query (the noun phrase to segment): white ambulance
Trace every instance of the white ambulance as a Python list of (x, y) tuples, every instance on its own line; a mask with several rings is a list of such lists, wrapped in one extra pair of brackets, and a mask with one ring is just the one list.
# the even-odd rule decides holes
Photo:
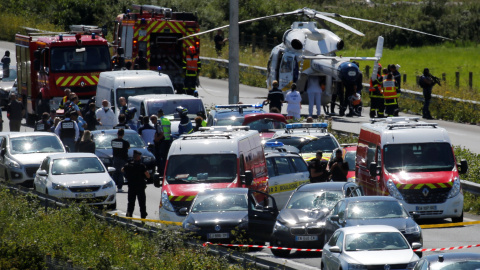
[(390, 117), (385, 119), (372, 119), (371, 123), (363, 124), (360, 131), (356, 157), (356, 182), (362, 187), (367, 195), (390, 195), (401, 201), (407, 211), (411, 214), (417, 213), (420, 218), (452, 218), (453, 222), (463, 222), (463, 195), (459, 175), (466, 172), (468, 168), (467, 162), (463, 160), (457, 164), (452, 145), (446, 130), (435, 123), (420, 122), (418, 117), (411, 118), (401, 117)]

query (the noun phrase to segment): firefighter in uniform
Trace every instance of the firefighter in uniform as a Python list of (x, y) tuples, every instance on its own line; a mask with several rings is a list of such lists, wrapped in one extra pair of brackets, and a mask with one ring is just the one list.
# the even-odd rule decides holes
[(180, 116), (180, 121), (178, 131), (179, 135), (185, 134), (189, 134), (193, 132), (193, 126), (188, 116), (188, 109), (181, 106), (180, 106), (176, 108), (176, 110)]
[(122, 188), (124, 183), (123, 179), (123, 175), (121, 170), (128, 160), (128, 150), (130, 147), (130, 143), (122, 138), (125, 132), (123, 128), (122, 128), (117, 131), (118, 138), (114, 139), (111, 141), (113, 156), (113, 165), (116, 170), (113, 174), (113, 179), (117, 186), (119, 192), (123, 192)]
[(64, 91), (65, 95), (62, 99), (59, 106), (59, 109), (65, 109), (65, 104), (71, 101), (70, 100), (71, 89), (67, 88), (65, 88)]
[(42, 119), (36, 122), (35, 124), (34, 131), (43, 131), (50, 132), (51, 127), (51, 123), (49, 121), (50, 115), (48, 112), (44, 112), (42, 115)]
[(141, 217), (143, 220), (148, 215), (146, 211), (146, 194), (145, 196), (146, 183), (145, 178), (150, 178), (150, 175), (145, 165), (141, 161), (142, 153), (134, 149), (133, 156), (133, 160), (127, 163), (123, 166), (122, 171), (125, 175), (128, 182), (128, 192), (127, 217), (132, 217), (135, 206), (135, 202), (138, 197), (138, 199)]
[(388, 73), (384, 80), (383, 81), (383, 93), (384, 97), (385, 111), (387, 116), (398, 116), (398, 104), (397, 100), (398, 96), (396, 84), (393, 76), (392, 73)]
[(159, 120), (159, 124), (155, 127), (156, 131), (154, 140), (156, 148), (157, 153), (156, 158), (158, 155), (157, 164), (157, 170), (160, 175), (163, 176), (165, 166), (169, 150), (172, 142), (171, 131), (171, 123), (168, 118), (164, 117), (164, 113), (162, 109), (157, 111), (157, 116)]
[(381, 75), (381, 66), (382, 65), (378, 64), (377, 77), (374, 81), (371, 77), (370, 80), (370, 84), (369, 93), (371, 101), (370, 118), (374, 118), (376, 117), (383, 118), (384, 116), (384, 105), (382, 89), (382, 84), (383, 78)]
[(75, 149), (75, 143), (79, 138), (79, 129), (77, 123), (70, 118), (71, 117), (71, 113), (66, 111), (65, 115), (65, 119), (59, 122), (55, 129), (55, 133), (59, 136), (64, 145), (69, 147), (69, 150), (73, 152)]
[(190, 46), (187, 50), (187, 54), (185, 59), (183, 68), (185, 72), (184, 87), (183, 89), (185, 93), (189, 95), (197, 96), (199, 95), (195, 92), (197, 83), (198, 76), (201, 69), (201, 63), (199, 57), (196, 52), (195, 46)]

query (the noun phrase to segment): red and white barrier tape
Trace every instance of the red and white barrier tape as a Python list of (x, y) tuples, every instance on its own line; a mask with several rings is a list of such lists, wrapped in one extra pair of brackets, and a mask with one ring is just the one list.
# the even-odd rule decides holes
[[(235, 244), (221, 244), (217, 243), (205, 242), (202, 246), (213, 245), (223, 246), (230, 247), (236, 247), (257, 248), (265, 248), (269, 249), (286, 250), (293, 251), (314, 252), (322, 252), (322, 249), (309, 249), (291, 248), (281, 247), (271, 246), (257, 245)], [(459, 249), (465, 249), (469, 248), (480, 247), (480, 243), (475, 245), (471, 245), (454, 247), (443, 248), (423, 249), (418, 249), (412, 250), (416, 252), (438, 251), (454, 250)]]

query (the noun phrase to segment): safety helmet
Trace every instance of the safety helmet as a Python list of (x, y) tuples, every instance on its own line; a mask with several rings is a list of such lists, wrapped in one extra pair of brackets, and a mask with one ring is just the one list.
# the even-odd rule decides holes
[(196, 50), (194, 46), (190, 46), (188, 49), (188, 52), (192, 55), (196, 54)]
[(179, 114), (181, 116), (186, 116), (188, 113), (188, 109), (181, 106), (178, 106), (176, 109), (176, 110)]

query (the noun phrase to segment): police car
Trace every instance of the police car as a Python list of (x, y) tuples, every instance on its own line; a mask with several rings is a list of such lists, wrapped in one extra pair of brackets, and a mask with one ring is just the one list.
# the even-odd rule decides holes
[(210, 110), (207, 117), (207, 126), (241, 126), (245, 119), (245, 115), (254, 113), (259, 114), (263, 114), (268, 112), (263, 110), (263, 104), (229, 104), (227, 105), (216, 105), (214, 110)]
[(281, 142), (269, 142), (265, 144), (265, 155), (269, 179), (269, 194), (275, 198), (279, 209), (283, 208), (293, 191), (302, 184), (310, 182), (309, 177), (308, 165), (304, 159), (297, 153), (288, 151), (296, 149), (296, 148), (283, 145)]
[(266, 142), (280, 142), (286, 145), (292, 146), (298, 149), (299, 154), (307, 161), (314, 159), (317, 151), (323, 151), (323, 159), (329, 159), (335, 149), (340, 147), (340, 145), (335, 137), (331, 134), (327, 132), (327, 123), (293, 123), (291, 124), (287, 124), (285, 130), (279, 131), (275, 133), (271, 140)]

